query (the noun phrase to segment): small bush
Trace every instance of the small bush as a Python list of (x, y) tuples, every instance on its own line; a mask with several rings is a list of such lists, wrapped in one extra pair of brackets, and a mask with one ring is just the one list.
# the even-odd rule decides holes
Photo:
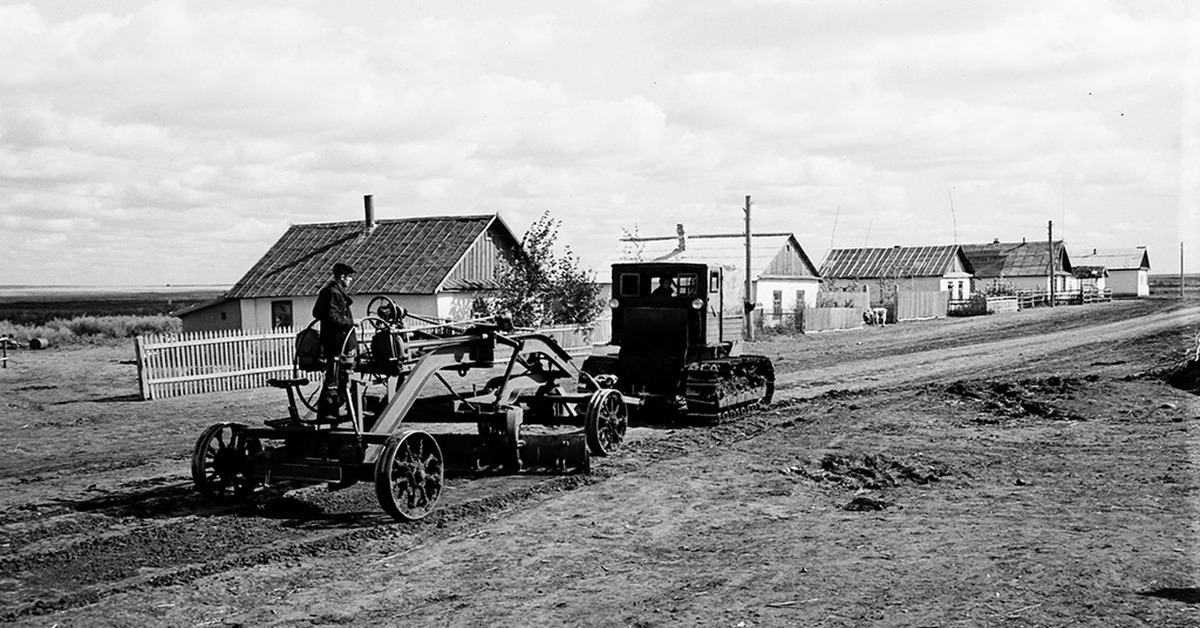
[(978, 316), (988, 314), (987, 300), (987, 296), (981, 293), (973, 293), (968, 300), (952, 303), (950, 308), (947, 312), (948, 316)]

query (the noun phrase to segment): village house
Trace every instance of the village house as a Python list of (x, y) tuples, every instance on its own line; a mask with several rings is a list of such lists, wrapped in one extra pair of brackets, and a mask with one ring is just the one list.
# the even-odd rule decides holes
[(970, 297), (973, 266), (958, 245), (940, 245), (936, 246), (832, 249), (821, 266), (820, 273), (828, 287), (845, 289), (866, 285), (873, 294), (872, 305), (882, 305), (881, 299), (887, 299), (887, 292), (894, 290), (914, 293), (947, 291), (951, 299), (961, 300)]
[[(821, 279), (818, 271), (792, 233), (758, 233), (751, 236), (751, 294), (749, 300), (757, 304), (765, 326), (777, 326), (794, 314), (798, 304), (815, 307)], [(744, 270), (746, 266), (746, 234), (687, 234), (681, 224), (676, 227), (676, 236), (647, 237), (629, 236), (621, 239), (618, 247), (608, 258), (598, 279), (611, 294), (611, 279), (608, 270), (612, 263), (634, 261), (677, 261), (715, 264)]]
[(1001, 242), (997, 239), (991, 243), (961, 245), (974, 270), (973, 292), (1049, 292), (1051, 288), (1051, 277), (1053, 277), (1053, 291), (1058, 294), (1078, 291), (1080, 285), (1072, 270), (1072, 264), (1064, 241), (1054, 241), (1052, 245), (1046, 241), (1025, 242)]
[(1146, 247), (1131, 248), (1093, 249), (1091, 253), (1077, 256), (1077, 261), (1081, 264), (1104, 267), (1107, 272), (1107, 287), (1110, 288), (1114, 297), (1144, 297), (1149, 295), (1149, 280), (1150, 264)]
[(519, 240), (497, 214), (376, 220), (369, 196), (363, 221), (293, 224), (253, 267), (220, 299), (182, 313), (183, 331), (220, 330), (264, 330), (308, 325), (319, 289), (329, 280), (332, 267), (337, 262), (349, 263), (357, 272), (350, 291), (354, 298), (354, 317), (362, 318), (372, 297), (385, 295), (414, 314), (445, 319), (469, 319), (475, 298), (495, 289), (496, 270), (519, 245)]

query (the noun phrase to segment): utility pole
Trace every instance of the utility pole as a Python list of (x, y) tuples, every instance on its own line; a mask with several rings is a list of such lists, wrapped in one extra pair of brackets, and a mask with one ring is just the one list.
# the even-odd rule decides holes
[(1049, 268), (1049, 303), (1050, 307), (1055, 307), (1055, 290), (1054, 286), (1055, 274), (1055, 265), (1053, 239), (1053, 223), (1049, 220), (1048, 225)]
[(752, 316), (755, 302), (752, 296), (751, 253), (751, 195), (746, 195), (745, 200), (745, 264), (746, 268), (744, 308), (746, 320), (746, 327), (745, 338), (750, 341), (754, 341), (754, 332)]

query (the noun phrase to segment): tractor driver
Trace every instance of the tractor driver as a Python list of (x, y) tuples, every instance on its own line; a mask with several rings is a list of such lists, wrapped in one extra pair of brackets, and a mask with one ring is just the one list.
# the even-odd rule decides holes
[(670, 297), (675, 295), (675, 286), (672, 278), (668, 276), (664, 276), (659, 279), (658, 287), (652, 291), (651, 296), (661, 297), (662, 296)]
[(338, 262), (333, 266), (331, 278), (319, 291), (312, 315), (320, 322), (322, 355), (325, 362), (324, 380), (318, 403), (318, 420), (335, 420), (339, 418), (339, 409), (343, 401), (339, 395), (348, 377), (338, 361), (348, 338), (352, 333), (355, 323), (351, 311), (352, 300), (347, 292), (356, 270), (347, 264)]

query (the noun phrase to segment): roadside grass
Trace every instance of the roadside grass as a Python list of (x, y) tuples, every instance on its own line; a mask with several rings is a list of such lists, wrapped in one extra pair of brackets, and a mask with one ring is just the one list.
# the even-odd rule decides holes
[(181, 322), (179, 318), (170, 316), (142, 316), (123, 315), (119, 316), (86, 316), (67, 319), (53, 319), (41, 325), (29, 325), (17, 324), (10, 321), (0, 321), (0, 337), (6, 336), (26, 347), (31, 339), (42, 339), (53, 345), (78, 345), (113, 339), (124, 339), (146, 334), (168, 334), (181, 332)]

